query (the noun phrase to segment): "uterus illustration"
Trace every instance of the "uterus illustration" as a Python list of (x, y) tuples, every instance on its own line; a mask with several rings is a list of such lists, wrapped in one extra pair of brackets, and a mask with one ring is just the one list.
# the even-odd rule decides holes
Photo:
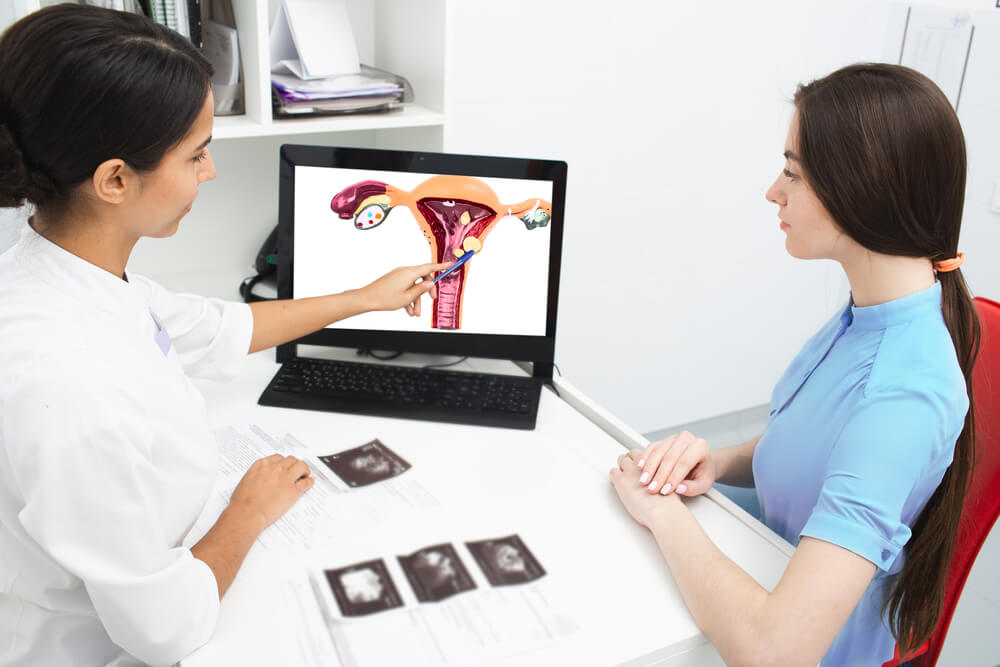
[[(551, 202), (540, 199), (530, 199), (514, 204), (503, 204), (490, 186), (475, 177), (451, 175), (440, 175), (429, 178), (408, 192), (379, 181), (367, 180), (348, 186), (335, 195), (331, 202), (331, 210), (344, 220), (352, 220), (356, 231), (369, 231), (384, 223), (392, 209), (398, 206), (408, 207), (430, 246), (431, 263), (454, 261), (468, 252), (483, 253), (486, 238), (499, 221), (510, 217), (517, 218), (530, 230), (548, 225), (552, 212)], [(432, 327), (440, 329), (460, 329), (464, 289), (472, 262), (467, 262), (437, 283), (437, 294), (432, 312)]]

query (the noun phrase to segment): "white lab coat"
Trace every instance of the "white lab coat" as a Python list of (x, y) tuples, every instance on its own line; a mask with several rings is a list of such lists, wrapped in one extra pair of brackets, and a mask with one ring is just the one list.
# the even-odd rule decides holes
[[(209, 639), (214, 629), (219, 606), (216, 581), (209, 567), (180, 545), (207, 501), (216, 472), (215, 442), (207, 423), (203, 399), (187, 376), (222, 378), (234, 375), (249, 347), (253, 319), (247, 305), (174, 294), (136, 275), (126, 282), (56, 246), (27, 228), (18, 243), (0, 258), (0, 665), (118, 665), (175, 663)], [(173, 340), (166, 355), (156, 341), (158, 328), (153, 313)]]

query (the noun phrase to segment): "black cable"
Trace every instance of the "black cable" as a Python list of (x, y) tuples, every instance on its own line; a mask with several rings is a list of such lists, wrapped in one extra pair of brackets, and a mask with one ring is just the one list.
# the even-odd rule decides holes
[(273, 298), (265, 297), (253, 293), (254, 286), (263, 279), (270, 277), (262, 274), (258, 274), (248, 277), (242, 280), (239, 287), (239, 292), (245, 303), (249, 303), (274, 300)]
[(380, 360), (391, 360), (397, 358), (403, 354), (401, 351), (397, 351), (384, 356), (380, 356), (370, 349), (358, 349), (357, 352), (358, 356), (370, 356), (375, 359)]
[(427, 369), (432, 368), (441, 368), (453, 366), (461, 363), (467, 360), (469, 357), (468, 355), (461, 358), (456, 361), (442, 364), (431, 364), (421, 367)]
[[(561, 395), (556, 387), (552, 378), (550, 378), (546, 384), (556, 395), (557, 397), (561, 398)], [(556, 371), (561, 378), (562, 375), (561, 371), (558, 366), (558, 365), (553, 362), (553, 366)]]

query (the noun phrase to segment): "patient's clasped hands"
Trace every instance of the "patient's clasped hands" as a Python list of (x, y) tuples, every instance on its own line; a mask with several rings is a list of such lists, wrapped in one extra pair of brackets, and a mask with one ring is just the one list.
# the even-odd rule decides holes
[(715, 459), (706, 441), (686, 431), (647, 445), (646, 450), (634, 449), (618, 457), (618, 466), (610, 470), (610, 478), (622, 502), (633, 518), (644, 527), (650, 527), (652, 514), (668, 500), (676, 501), (676, 494), (691, 496), (699, 495), (708, 491), (716, 481), (717, 473)]

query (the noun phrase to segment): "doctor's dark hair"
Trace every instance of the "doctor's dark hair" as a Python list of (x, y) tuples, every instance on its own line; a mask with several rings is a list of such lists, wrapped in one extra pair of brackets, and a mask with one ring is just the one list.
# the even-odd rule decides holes
[[(797, 114), (799, 159), (805, 179), (840, 228), (855, 241), (871, 251), (894, 256), (925, 257), (934, 262), (956, 257), (964, 202), (966, 174), (966, 148), (960, 123), (948, 99), (932, 81), (915, 71), (897, 65), (862, 64), (845, 67), (825, 77), (799, 87), (794, 98)], [(911, 538), (905, 548), (905, 561), (883, 608), (902, 654), (926, 641), (935, 629), (941, 610), (949, 567), (967, 488), (975, 460), (975, 427), (971, 373), (979, 348), (980, 328), (974, 305), (960, 269), (936, 274), (941, 285), (943, 315), (965, 377), (970, 406), (963, 429), (957, 441), (951, 466), (913, 525)]]
[(37, 10), (11, 25), (0, 38), (0, 208), (32, 203), (56, 219), (71, 205), (74, 188), (92, 177), (99, 164), (118, 157), (139, 173), (154, 170), (166, 152), (186, 136), (207, 98), (213, 68), (189, 40), (141, 15), (87, 6), (61, 4)]

